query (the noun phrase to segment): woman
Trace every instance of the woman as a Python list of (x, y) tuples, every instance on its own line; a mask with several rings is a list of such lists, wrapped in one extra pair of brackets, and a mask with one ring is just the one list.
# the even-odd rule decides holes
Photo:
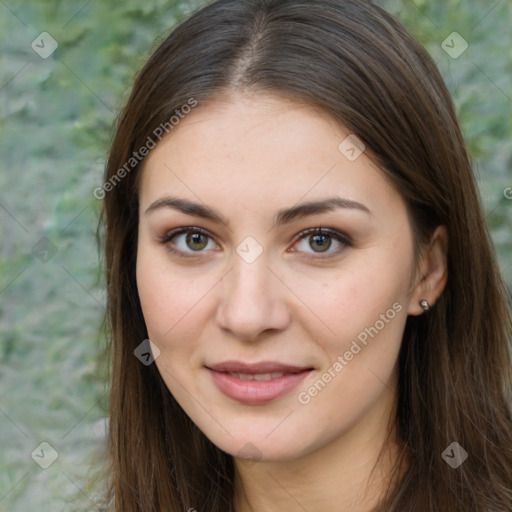
[(157, 48), (140, 73), (118, 123), (105, 174), (104, 211), (109, 318), (112, 334), (113, 364), (110, 408), (111, 500), (117, 511), (314, 511), (318, 510), (456, 512), (512, 511), (511, 321), (506, 297), (484, 221), (466, 148), (446, 86), (429, 55), (399, 22), (371, 3), (358, 0), (219, 0), (187, 19)]

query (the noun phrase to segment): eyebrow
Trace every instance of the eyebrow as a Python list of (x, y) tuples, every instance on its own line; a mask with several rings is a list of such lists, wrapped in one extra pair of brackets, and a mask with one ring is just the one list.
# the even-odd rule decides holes
[[(297, 205), (284, 209), (278, 211), (274, 218), (274, 222), (275, 226), (280, 226), (307, 216), (333, 211), (338, 208), (359, 210), (371, 216), (374, 214), (364, 205), (356, 201), (338, 197), (332, 197), (326, 199), (308, 202)], [(157, 200), (150, 205), (145, 211), (145, 216), (159, 209), (168, 208), (174, 209), (185, 214), (191, 215), (210, 220), (214, 222), (224, 224), (229, 227), (229, 222), (222, 215), (206, 205), (201, 204), (185, 199), (169, 196)]]

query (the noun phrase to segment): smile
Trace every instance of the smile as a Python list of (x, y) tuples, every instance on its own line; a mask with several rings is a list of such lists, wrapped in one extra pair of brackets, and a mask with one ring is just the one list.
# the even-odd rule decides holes
[(284, 373), (269, 373), (255, 374), (233, 373), (228, 373), (231, 377), (240, 379), (241, 380), (248, 380), (267, 381), (272, 379), (276, 379), (284, 376)]
[(251, 405), (267, 403), (285, 395), (293, 389), (314, 370), (310, 368), (305, 368), (269, 362), (251, 365), (235, 362), (228, 362), (217, 365), (206, 367), (217, 389), (226, 396), (238, 402)]

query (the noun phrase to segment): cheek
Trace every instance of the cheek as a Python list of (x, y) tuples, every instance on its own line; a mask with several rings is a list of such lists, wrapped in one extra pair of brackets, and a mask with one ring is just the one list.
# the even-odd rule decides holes
[[(354, 337), (362, 330), (375, 324), (383, 314), (393, 318), (397, 309), (405, 309), (408, 299), (412, 261), (406, 246), (395, 252), (391, 250), (378, 250), (358, 253), (354, 252), (334, 275), (331, 271), (327, 277), (320, 274), (303, 274), (289, 278), (294, 280), (294, 290), (308, 308), (325, 325), (321, 332), (331, 333), (335, 339), (346, 339)], [(401, 307), (392, 308), (394, 303), (399, 303)], [(398, 249), (395, 245), (391, 246)]]
[[(362, 251), (353, 255), (340, 269), (339, 273), (328, 281), (301, 278), (299, 294), (318, 317), (322, 320), (324, 327), (317, 320), (307, 323), (308, 334), (320, 347), (325, 355), (323, 372), (327, 371), (336, 361), (343, 366), (342, 370), (334, 368), (335, 383), (330, 389), (342, 389), (352, 392), (345, 399), (350, 402), (350, 397), (361, 397), (361, 393), (377, 393), (383, 382), (387, 382), (393, 370), (400, 347), (407, 315), (408, 295), (412, 265), (412, 248), (406, 243), (398, 244), (394, 241), (385, 246), (376, 247), (371, 251)], [(322, 329), (318, 331), (313, 329), (313, 323)]]
[(140, 248), (137, 259), (137, 287), (144, 317), (150, 339), (162, 350), (167, 350), (172, 348), (189, 347), (193, 346), (193, 340), (197, 338), (195, 330), (199, 329), (200, 323), (196, 318), (201, 311), (201, 301), (208, 289), (204, 278), (186, 278), (170, 271), (171, 267), (167, 259), (164, 251), (154, 251), (150, 249)]

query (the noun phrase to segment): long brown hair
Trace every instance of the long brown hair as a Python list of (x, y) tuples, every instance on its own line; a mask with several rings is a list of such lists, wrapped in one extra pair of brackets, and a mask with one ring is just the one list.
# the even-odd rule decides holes
[[(170, 118), (193, 98), (200, 106), (215, 96), (234, 90), (259, 91), (307, 101), (340, 122), (364, 142), (368, 154), (387, 175), (407, 203), (417, 248), (422, 248), (437, 225), (445, 225), (449, 235), (447, 287), (432, 310), (426, 315), (408, 318), (399, 357), (399, 384), (396, 428), (408, 469), (398, 474), (378, 510), (389, 512), (512, 511), (512, 401), (511, 350), (512, 328), (506, 293), (495, 259), (472, 172), (469, 153), (460, 130), (450, 95), (430, 55), (400, 23), (380, 8), (365, 0), (218, 0), (200, 10), (176, 28), (154, 52), (140, 72), (118, 121), (105, 173), (104, 214), (108, 308), (113, 358), (110, 398), (110, 498), (119, 512), (183, 511), (192, 508), (214, 512), (233, 511), (235, 470), (232, 457), (214, 446), (182, 410), (165, 385), (155, 365), (144, 366), (134, 355), (135, 348), (148, 337), (138, 297), (135, 274), (137, 251), (139, 161), (133, 156)], [(470, 456), (457, 470), (449, 466), (441, 454), (453, 442), (459, 443)]]

